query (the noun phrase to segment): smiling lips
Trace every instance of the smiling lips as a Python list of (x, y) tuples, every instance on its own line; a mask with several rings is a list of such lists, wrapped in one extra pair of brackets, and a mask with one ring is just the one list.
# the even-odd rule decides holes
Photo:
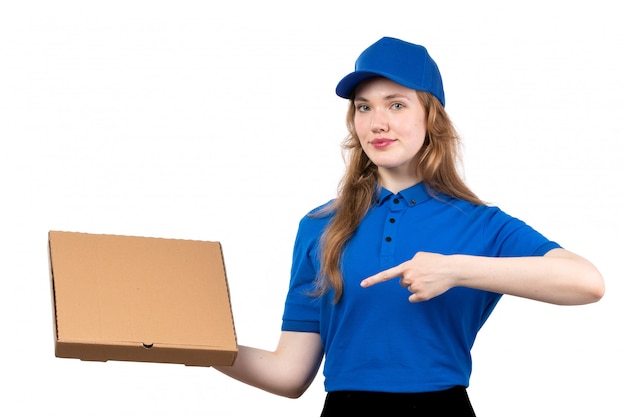
[(386, 148), (387, 147), (392, 144), (395, 140), (387, 138), (378, 138), (371, 141), (370, 144), (374, 147), (378, 149)]

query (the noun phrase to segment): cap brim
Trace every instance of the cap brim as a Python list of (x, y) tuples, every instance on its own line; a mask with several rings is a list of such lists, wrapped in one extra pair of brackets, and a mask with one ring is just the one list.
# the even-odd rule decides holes
[(366, 79), (379, 76), (388, 77), (385, 75), (380, 73), (367, 71), (356, 71), (349, 74), (342, 79), (338, 84), (336, 88), (336, 94), (340, 97), (347, 99), (350, 99), (354, 90), (358, 84)]
[(359, 83), (367, 79), (375, 77), (383, 77), (395, 82), (408, 88), (419, 90), (424, 90), (421, 86), (414, 85), (406, 80), (400, 78), (392, 74), (388, 74), (381, 71), (356, 71), (349, 74), (342, 79), (338, 84), (336, 88), (336, 94), (340, 97), (350, 99), (355, 89)]
[(438, 95), (419, 85), (415, 85), (412, 83), (391, 74), (387, 74), (381, 71), (356, 71), (349, 74), (342, 79), (338, 84), (336, 88), (336, 93), (340, 98), (351, 99), (354, 91), (358, 84), (367, 79), (375, 77), (383, 77), (395, 82), (403, 86), (420, 91), (427, 91), (434, 95), (445, 106), (443, 91), (440, 91)]

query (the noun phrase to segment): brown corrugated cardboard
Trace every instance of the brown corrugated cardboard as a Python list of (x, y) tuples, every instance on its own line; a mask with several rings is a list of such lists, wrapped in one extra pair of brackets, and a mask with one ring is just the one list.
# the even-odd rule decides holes
[(233, 365), (237, 352), (236, 336), (221, 246), (218, 242), (51, 231), (48, 236), (56, 357), (101, 361), (113, 360), (147, 362), (175, 363), (198, 366)]

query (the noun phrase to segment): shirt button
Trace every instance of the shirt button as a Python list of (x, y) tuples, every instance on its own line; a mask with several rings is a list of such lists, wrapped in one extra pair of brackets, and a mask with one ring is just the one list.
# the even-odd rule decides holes
[(386, 237), (385, 240), (387, 242), (391, 242), (392, 238), (390, 237)]
[(393, 224), (394, 222), (395, 224), (396, 220), (395, 218), (391, 218), (390, 217), (389, 222)]
[(396, 197), (393, 201), (394, 204), (398, 204), (399, 203), (399, 199), (397, 198)]
[(411, 200), (410, 203), (411, 206), (414, 206), (416, 204), (414, 200)]

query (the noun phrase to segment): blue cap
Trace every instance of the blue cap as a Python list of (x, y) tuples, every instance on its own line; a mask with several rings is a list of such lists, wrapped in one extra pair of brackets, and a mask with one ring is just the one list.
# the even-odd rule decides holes
[(356, 61), (355, 66), (355, 71), (344, 77), (338, 84), (336, 88), (336, 94), (343, 98), (349, 99), (357, 85), (363, 80), (377, 76), (382, 76), (408, 88), (431, 93), (445, 106), (445, 99), (441, 75), (435, 62), (423, 46), (414, 44), (399, 39), (384, 37), (363, 51)]

